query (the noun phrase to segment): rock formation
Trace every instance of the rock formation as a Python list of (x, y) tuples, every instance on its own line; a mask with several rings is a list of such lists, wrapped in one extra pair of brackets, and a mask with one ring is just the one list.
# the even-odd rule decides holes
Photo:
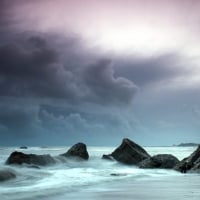
[(72, 157), (75, 158), (79, 158), (84, 160), (88, 160), (89, 158), (89, 154), (88, 154), (86, 145), (83, 143), (78, 143), (74, 145), (65, 153), (60, 155), (68, 158)]
[(139, 167), (142, 168), (156, 168), (167, 169), (171, 169), (175, 167), (179, 162), (179, 160), (174, 156), (170, 154), (160, 154), (156, 155), (146, 159), (139, 163)]
[(4, 169), (0, 170), (0, 182), (5, 181), (16, 178), (16, 174), (12, 171), (8, 169)]
[(31, 154), (27, 154), (20, 152), (15, 151), (15, 152), (12, 153), (9, 157), (6, 162), (6, 164), (17, 164), (19, 165), (24, 164), (35, 165), (39, 165), (43, 166), (51, 164), (55, 164), (55, 161), (53, 157), (49, 155), (41, 155)]
[(136, 165), (142, 161), (148, 158), (150, 158), (150, 156), (142, 147), (130, 140), (126, 138), (124, 138), (120, 146), (114, 150), (111, 154), (107, 155), (104, 155), (104, 158), (108, 159), (108, 158), (112, 159), (113, 158), (118, 161), (122, 163), (132, 165)]
[(176, 165), (174, 169), (179, 171), (183, 173), (192, 172), (198, 172), (199, 174), (200, 170), (200, 144), (197, 149), (188, 157), (184, 158), (181, 162)]

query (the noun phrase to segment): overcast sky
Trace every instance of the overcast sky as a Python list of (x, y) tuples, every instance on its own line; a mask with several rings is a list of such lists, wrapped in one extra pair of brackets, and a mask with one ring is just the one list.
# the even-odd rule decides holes
[(141, 145), (170, 145), (185, 142), (200, 142), (200, 18), (200, 0), (72, 0), (34, 0), (0, 0), (0, 145), (70, 145), (80, 141), (90, 145), (118, 145), (123, 137), (128, 137)]

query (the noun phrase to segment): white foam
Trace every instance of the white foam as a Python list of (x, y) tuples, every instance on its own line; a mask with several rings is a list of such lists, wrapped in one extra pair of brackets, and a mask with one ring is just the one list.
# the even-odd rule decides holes
[[(59, 163), (56, 165), (45, 167), (41, 167), (41, 169), (35, 169), (23, 167), (9, 167), (15, 169), (18, 178), (7, 182), (0, 183), (0, 199), (4, 200), (33, 199), (33, 200), (45, 198), (50, 199), (50, 197), (55, 196), (55, 200), (57, 195), (77, 193), (85, 189), (92, 188), (96, 190), (100, 189), (104, 190), (109, 185), (114, 185), (118, 182), (124, 183), (132, 181), (136, 181), (162, 180), (168, 177), (178, 178), (183, 175), (172, 170), (146, 169), (140, 169), (136, 167), (123, 165), (116, 162), (112, 162), (101, 159), (102, 154), (107, 154), (113, 151), (114, 147), (89, 147), (88, 150), (90, 154), (90, 158), (89, 161), (77, 162), (72, 160), (65, 163)], [(195, 149), (191, 148), (183, 148), (179, 149), (172, 147), (168, 148), (164, 147), (152, 147), (147, 149), (151, 154), (164, 153), (171, 153), (176, 156), (179, 155), (179, 158), (187, 156)], [(63, 147), (41, 148), (34, 147), (22, 151), (28, 153), (57, 155), (66, 151), (68, 149)], [(6, 148), (1, 150), (0, 154), (1, 165), (0, 163), (1, 168), (4, 167), (4, 162), (12, 151), (16, 150), (16, 148)], [(116, 174), (116, 176), (111, 176), (111, 174)]]

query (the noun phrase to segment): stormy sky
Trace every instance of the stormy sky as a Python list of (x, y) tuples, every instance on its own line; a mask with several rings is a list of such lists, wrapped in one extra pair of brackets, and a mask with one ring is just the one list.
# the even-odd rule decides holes
[(80, 141), (90, 145), (118, 145), (123, 137), (128, 137), (142, 145), (170, 145), (185, 142), (200, 142), (200, 11), (200, 1), (196, 0), (82, 0), (34, 0), (0, 0), (0, 145), (8, 146), (13, 145), (70, 145)]

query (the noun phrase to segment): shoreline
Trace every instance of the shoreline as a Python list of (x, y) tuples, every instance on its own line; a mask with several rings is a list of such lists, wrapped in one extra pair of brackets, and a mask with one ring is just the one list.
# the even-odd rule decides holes
[(114, 200), (112, 199), (119, 200), (130, 200), (134, 199), (139, 200), (175, 200), (179, 199), (186, 200), (199, 200), (200, 194), (199, 186), (199, 182), (200, 174), (183, 174), (179, 176), (169, 176), (165, 177), (165, 176), (157, 178), (150, 179), (146, 179), (142, 180), (142, 179), (137, 180), (129, 178), (127, 179), (113, 181), (112, 184), (108, 183), (102, 183), (96, 186), (90, 186), (75, 192), (69, 192), (66, 194), (58, 195), (51, 198), (47, 197), (40, 199), (43, 200), (55, 200), (57, 199), (62, 200), (66, 199), (81, 200), (79, 199), (86, 200)]

